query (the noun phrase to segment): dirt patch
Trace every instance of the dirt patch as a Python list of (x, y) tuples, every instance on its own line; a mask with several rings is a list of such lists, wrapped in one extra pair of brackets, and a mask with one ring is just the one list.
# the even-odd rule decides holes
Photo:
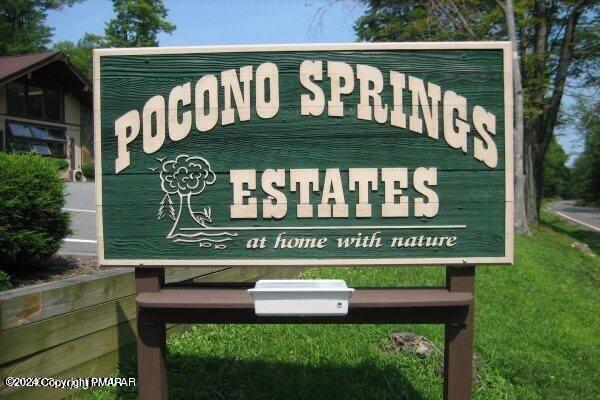
[[(427, 358), (435, 355), (443, 357), (443, 351), (437, 347), (434, 343), (423, 336), (416, 335), (409, 332), (395, 332), (389, 335), (389, 341), (386, 350), (396, 352), (408, 352), (423, 358)], [(474, 353), (473, 358), (473, 381), (475, 384), (480, 381), (478, 371), (482, 366), (481, 361)], [(444, 363), (439, 363), (436, 369), (439, 374), (443, 376), (444, 374)]]
[(390, 348), (396, 351), (409, 351), (419, 356), (427, 357), (435, 353), (442, 354), (442, 351), (436, 347), (433, 343), (422, 336), (416, 335), (409, 332), (397, 332), (391, 334), (389, 338), (390, 344)]

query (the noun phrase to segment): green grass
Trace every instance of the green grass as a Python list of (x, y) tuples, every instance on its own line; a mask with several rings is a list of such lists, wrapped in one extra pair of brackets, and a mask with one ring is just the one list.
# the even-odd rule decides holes
[[(475, 352), (482, 364), (477, 368), (479, 380), (474, 389), (474, 399), (556, 400), (561, 399), (600, 399), (600, 260), (571, 247), (573, 240), (584, 241), (597, 250), (600, 236), (566, 224), (548, 213), (543, 213), (543, 225), (533, 229), (533, 237), (517, 237), (515, 267), (481, 267), (477, 269), (476, 290), (476, 335)], [(171, 337), (168, 342), (168, 363), (170, 399), (387, 399), (436, 400), (442, 398), (442, 379), (438, 371), (443, 360), (441, 355), (424, 358), (388, 350), (388, 336), (395, 331), (408, 331), (423, 335), (432, 340), (441, 348), (443, 343), (443, 327), (439, 325), (302, 325), (296, 326), (274, 325), (197, 325), (184, 334)], [(337, 278), (346, 280), (350, 286), (385, 286), (442, 285), (444, 280), (444, 268), (340, 268), (312, 269), (303, 274), (305, 278)], [(135, 398), (135, 391), (103, 390), (85, 393), (85, 399)], [(129, 361), (121, 370), (122, 376), (135, 376), (135, 363)]]

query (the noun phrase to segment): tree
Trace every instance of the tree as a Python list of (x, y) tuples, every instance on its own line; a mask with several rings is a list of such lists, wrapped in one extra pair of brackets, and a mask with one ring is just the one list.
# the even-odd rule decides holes
[(572, 194), (570, 178), (570, 171), (566, 164), (568, 156), (562, 147), (554, 137), (550, 143), (545, 158), (543, 175), (543, 196), (547, 198), (559, 197), (566, 198), (571, 198)]
[(106, 25), (105, 32), (106, 36), (85, 33), (84, 37), (75, 43), (71, 41), (58, 42), (54, 48), (65, 53), (73, 64), (77, 67), (90, 79), (92, 78), (92, 49), (107, 47), (125, 47), (158, 46), (157, 34), (162, 31), (171, 33), (176, 27), (165, 20), (168, 12), (161, 0), (113, 0), (113, 8), (116, 15)]
[(84, 37), (76, 43), (69, 41), (64, 41), (56, 43), (54, 47), (55, 50), (61, 51), (69, 57), (70, 62), (78, 68), (88, 79), (92, 79), (92, 50), (96, 48), (106, 47), (105, 39), (101, 36), (89, 33), (85, 33)]
[(8, 55), (30, 53), (44, 50), (51, 41), (52, 37), (52, 28), (47, 26), (45, 22), (48, 10), (54, 10), (59, 9), (65, 6), (69, 6), (82, 0), (0, 0), (0, 55)]
[[(600, 52), (600, 29), (596, 22), (600, 13), (597, 0), (562, 1), (556, 0), (517, 0), (514, 5), (516, 38), (518, 42), (519, 70), (522, 79), (524, 91), (524, 147), (523, 151), (526, 195), (526, 211), (528, 222), (537, 223), (542, 194), (544, 159), (558, 122), (558, 116), (568, 77), (584, 86), (598, 85), (597, 71)], [(481, 0), (361, 0), (370, 6), (366, 13), (354, 26), (360, 40), (372, 41), (443, 40), (504, 40), (508, 38), (508, 29), (504, 3)]]
[(525, 198), (525, 182), (523, 157), (524, 131), (524, 113), (523, 90), (519, 56), (514, 4), (513, 0), (505, 0), (505, 4), (499, 0), (497, 0), (505, 14), (508, 37), (511, 43), (513, 54), (512, 69), (513, 67), (513, 96), (514, 112), (513, 131), (514, 139), (513, 143), (514, 161), (514, 217), (515, 229), (522, 234), (529, 234), (530, 232), (527, 224)]
[(575, 162), (573, 170), (574, 195), (580, 199), (585, 203), (600, 205), (600, 101), (596, 101), (590, 105), (580, 101), (576, 108), (577, 116), (579, 121), (578, 127), (584, 138), (585, 142), (585, 146), (582, 153)]
[(166, 20), (168, 10), (164, 5), (163, 0), (113, 0), (113, 7), (116, 17), (109, 21), (105, 30), (105, 34), (108, 45), (114, 47), (147, 47), (158, 46), (157, 34), (161, 32), (171, 33), (177, 27)]
[[(165, 207), (167, 207), (169, 216), (174, 222), (172, 228), (167, 237), (170, 238), (177, 235), (179, 227), (186, 222), (192, 221), (205, 228), (206, 228), (206, 222), (211, 222), (210, 216), (211, 212), (210, 207), (205, 208), (203, 212), (197, 212), (193, 211), (191, 201), (192, 196), (200, 195), (204, 191), (206, 187), (214, 184), (216, 177), (208, 162), (204, 158), (196, 156), (180, 155), (173, 159), (165, 159), (161, 160), (161, 169), (160, 173), (161, 185), (164, 195), (157, 214), (158, 219), (164, 218), (165, 214)], [(176, 213), (173, 208), (173, 202), (170, 195), (177, 195), (178, 199), (178, 209)]]

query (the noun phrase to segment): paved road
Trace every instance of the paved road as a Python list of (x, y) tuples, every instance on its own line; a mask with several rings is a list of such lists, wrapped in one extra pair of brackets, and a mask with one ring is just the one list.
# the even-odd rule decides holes
[(574, 201), (570, 200), (568, 201), (559, 201), (551, 203), (548, 207), (552, 212), (569, 221), (577, 224), (585, 228), (593, 231), (600, 232), (600, 208), (576, 206)]
[(63, 210), (71, 213), (71, 228), (73, 233), (64, 240), (59, 252), (61, 254), (97, 255), (96, 230), (95, 192), (93, 183), (87, 183), (71, 182), (66, 184), (68, 185), (68, 194), (65, 205)]

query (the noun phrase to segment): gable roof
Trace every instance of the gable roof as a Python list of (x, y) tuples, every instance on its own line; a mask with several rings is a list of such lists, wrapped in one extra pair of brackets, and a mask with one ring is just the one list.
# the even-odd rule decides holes
[(69, 61), (67, 56), (63, 53), (58, 51), (50, 51), (46, 52), (11, 56), (0, 57), (0, 85), (10, 82), (55, 62), (59, 64), (75, 82), (76, 84), (71, 87), (77, 86), (80, 90), (72, 90), (74, 95), (81, 101), (90, 106), (92, 101), (91, 92), (91, 85), (85, 76)]

